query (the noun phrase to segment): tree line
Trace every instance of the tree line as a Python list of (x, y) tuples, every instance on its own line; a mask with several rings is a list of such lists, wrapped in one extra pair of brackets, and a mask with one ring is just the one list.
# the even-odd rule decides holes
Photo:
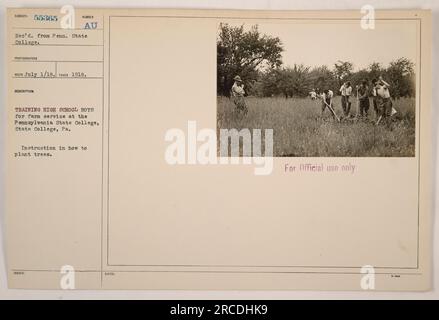
[(354, 86), (364, 79), (370, 81), (377, 78), (381, 75), (391, 86), (391, 93), (393, 98), (410, 97), (415, 96), (415, 80), (414, 63), (408, 59), (403, 57), (390, 62), (388, 66), (384, 66), (374, 61), (366, 68), (355, 71), (353, 62), (347, 61), (337, 61), (330, 67), (325, 65), (312, 67), (301, 64), (295, 64), (291, 66), (285, 66), (282, 61), (283, 46), (281, 40), (277, 37), (265, 35), (260, 33), (256, 24), (247, 31), (244, 30), (244, 26), (232, 26), (222, 23), (219, 27), (217, 42), (217, 95), (229, 96), (234, 76), (239, 74), (244, 82), (247, 95), (262, 97), (282, 96), (286, 98), (307, 96), (312, 89), (330, 89), (337, 94), (342, 84), (346, 81), (350, 81)]

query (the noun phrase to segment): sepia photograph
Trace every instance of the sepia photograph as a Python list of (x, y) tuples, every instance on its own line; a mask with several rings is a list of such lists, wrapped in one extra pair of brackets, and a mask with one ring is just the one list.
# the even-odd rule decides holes
[(359, 20), (322, 21), (318, 23), (296, 21), (281, 23), (219, 22), (217, 33), (217, 131), (234, 129), (238, 130), (273, 129), (273, 157), (414, 157), (416, 136), (416, 61), (418, 52), (417, 39), (418, 29), (414, 21), (377, 21), (373, 28), (363, 28)]

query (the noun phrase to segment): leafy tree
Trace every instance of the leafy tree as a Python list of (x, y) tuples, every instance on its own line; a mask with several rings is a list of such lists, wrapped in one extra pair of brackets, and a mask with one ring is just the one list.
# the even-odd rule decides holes
[(400, 58), (396, 60), (389, 63), (389, 67), (386, 69), (384, 77), (387, 79), (386, 81), (390, 82), (391, 88), (390, 87), (392, 96), (398, 99), (401, 97), (410, 97), (415, 95), (415, 82), (414, 63), (406, 58)]
[(339, 60), (334, 64), (334, 68), (333, 72), (336, 79), (337, 79), (338, 85), (340, 88), (343, 83), (349, 79), (353, 71), (354, 67), (353, 63), (347, 61), (343, 61)]
[(279, 38), (261, 34), (258, 29), (257, 25), (252, 26), (249, 31), (244, 31), (244, 25), (236, 27), (231, 26), (225, 23), (221, 23), (217, 40), (217, 90), (219, 95), (229, 95), (230, 89), (233, 84), (233, 79), (237, 74), (242, 78), (246, 86), (251, 86), (253, 82), (258, 79), (258, 71), (265, 68), (274, 68), (279, 67), (282, 63), (281, 58), (281, 54), (283, 50), (281, 42)]
[(283, 94), (282, 90), (284, 86), (285, 79), (284, 78), (284, 74), (281, 69), (277, 68), (271, 68), (262, 74), (259, 82), (261, 83), (259, 95), (267, 97), (275, 96)]
[(381, 75), (383, 74), (384, 70), (381, 65), (381, 64), (377, 62), (374, 62), (370, 64), (367, 69), (368, 75), (368, 77), (371, 79), (369, 80), (376, 79)]
[(370, 75), (370, 71), (367, 69), (362, 69), (358, 71), (351, 74), (350, 81), (353, 88), (353, 94), (356, 95), (357, 88), (356, 87), (360, 85), (363, 80), (365, 80), (369, 82), (373, 79), (372, 78)]
[(302, 64), (294, 64), (293, 68), (288, 68), (287, 70), (290, 75), (290, 85), (295, 96), (307, 96), (311, 85), (311, 81), (309, 71), (311, 68)]
[(287, 98), (298, 96), (302, 97), (308, 94), (311, 81), (309, 75), (309, 70), (310, 68), (302, 64), (294, 64), (294, 67), (282, 68), (273, 68), (262, 74), (258, 82), (262, 85), (259, 88), (261, 91), (255, 94), (265, 96), (272, 96), (281, 95)]
[(322, 90), (326, 89), (330, 89), (336, 93), (338, 88), (338, 82), (336, 78), (335, 79), (334, 74), (327, 66), (323, 65), (323, 66), (316, 67), (311, 70), (310, 73), (309, 78), (310, 76), (310, 82), (314, 88)]
[(291, 66), (282, 66), (282, 44), (279, 38), (266, 35), (260, 33), (256, 24), (247, 31), (244, 30), (244, 25), (238, 26), (231, 26), (227, 24), (220, 24), (217, 40), (217, 94), (229, 96), (234, 76), (239, 75), (244, 81), (247, 94), (259, 96), (283, 96), (287, 98), (295, 96), (305, 97), (311, 89), (330, 89), (338, 95), (340, 86), (347, 80), (351, 81), (354, 88), (364, 79), (370, 82), (374, 78), (381, 76), (391, 85), (391, 95), (396, 98), (403, 97), (411, 97), (415, 95), (415, 80), (414, 65), (408, 58), (401, 58), (391, 62), (386, 68), (377, 62), (372, 62), (367, 68), (356, 71), (352, 62), (338, 60), (331, 68), (325, 65), (315, 67), (311, 69), (307, 66), (295, 63)]

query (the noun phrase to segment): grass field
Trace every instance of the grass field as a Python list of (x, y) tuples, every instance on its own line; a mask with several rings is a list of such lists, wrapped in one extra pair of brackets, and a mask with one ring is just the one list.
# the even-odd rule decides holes
[[(244, 128), (253, 129), (273, 129), (274, 133), (273, 151), (274, 156), (309, 157), (410, 157), (415, 155), (415, 98), (406, 98), (395, 101), (393, 105), (398, 112), (387, 123), (374, 124), (375, 116), (372, 105), (369, 111), (369, 119), (355, 121), (351, 120), (346, 120), (339, 123), (333, 120), (328, 109), (321, 117), (321, 101), (313, 101), (308, 98), (293, 98), (287, 99), (278, 97), (268, 98), (247, 97), (246, 102), (249, 110), (246, 116), (237, 113), (233, 101), (226, 97), (218, 97), (217, 104), (217, 130), (234, 128), (239, 130)], [(342, 115), (340, 97), (335, 97), (334, 102), (334, 109), (338, 116)], [(351, 114), (356, 115), (356, 102), (352, 101)]]

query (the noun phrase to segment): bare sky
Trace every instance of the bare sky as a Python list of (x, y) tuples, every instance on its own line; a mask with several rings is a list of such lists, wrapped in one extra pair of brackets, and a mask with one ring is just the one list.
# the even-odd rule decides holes
[[(367, 67), (371, 62), (378, 62), (385, 66), (391, 61), (401, 57), (409, 58), (412, 62), (416, 63), (417, 51), (417, 21), (376, 21), (375, 30), (362, 30), (359, 21), (296, 22), (274, 23), (259, 23), (259, 30), (265, 34), (279, 37), (283, 43), (284, 51), (282, 55), (284, 64), (288, 66), (302, 63), (311, 67), (325, 65), (332, 68), (335, 62), (340, 60), (353, 62), (355, 70)], [(245, 23), (245, 29), (251, 28), (252, 23)]]

